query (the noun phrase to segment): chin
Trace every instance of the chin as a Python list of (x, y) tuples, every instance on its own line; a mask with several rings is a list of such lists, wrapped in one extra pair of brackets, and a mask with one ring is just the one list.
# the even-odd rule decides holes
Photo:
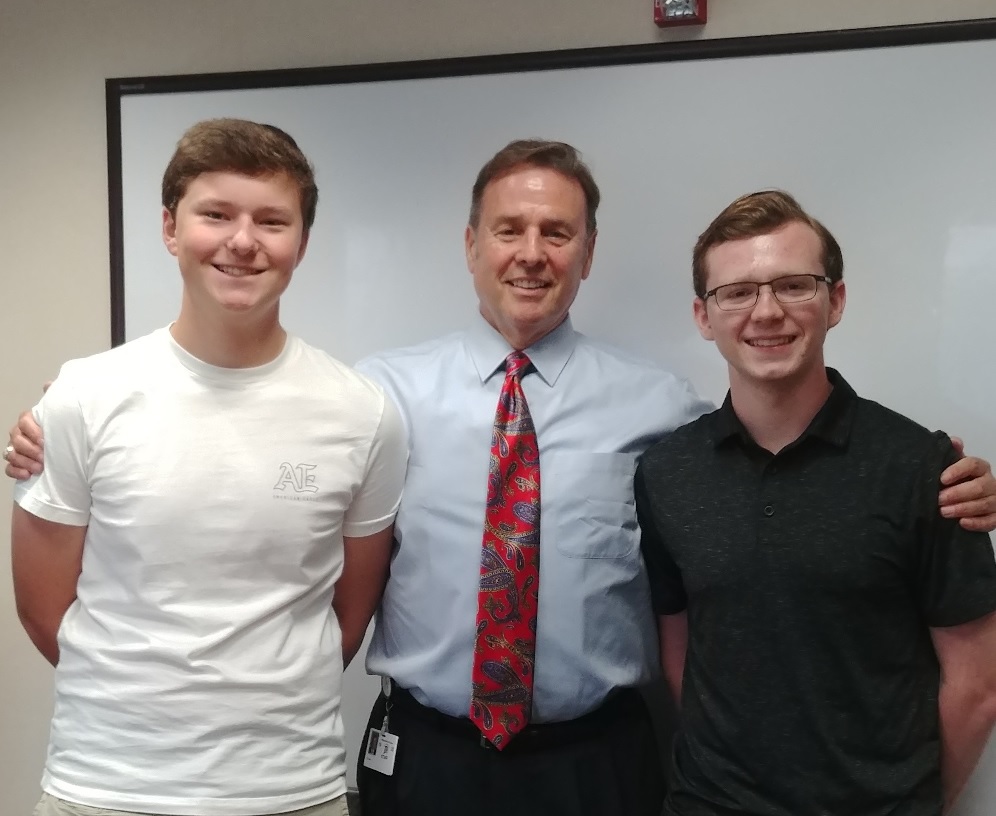
[(781, 384), (790, 384), (799, 378), (799, 368), (793, 364), (774, 364), (761, 366), (751, 365), (746, 365), (736, 369), (739, 379), (746, 384), (751, 384), (768, 387)]

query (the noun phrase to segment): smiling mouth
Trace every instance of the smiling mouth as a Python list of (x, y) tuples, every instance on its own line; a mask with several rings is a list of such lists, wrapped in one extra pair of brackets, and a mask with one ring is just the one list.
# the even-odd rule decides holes
[(507, 283), (512, 287), (520, 290), (533, 291), (548, 288), (548, 284), (545, 282), (537, 280), (514, 280)]
[(745, 340), (749, 346), (757, 348), (776, 348), (789, 345), (794, 342), (794, 337), (785, 336), (773, 338), (759, 338)]
[(215, 268), (227, 276), (232, 277), (246, 277), (260, 274), (263, 270), (259, 269), (222, 265), (214, 265)]

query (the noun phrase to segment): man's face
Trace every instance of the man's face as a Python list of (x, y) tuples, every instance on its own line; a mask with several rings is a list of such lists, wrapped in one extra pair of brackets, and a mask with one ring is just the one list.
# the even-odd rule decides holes
[[(778, 303), (769, 287), (762, 287), (755, 307), (736, 311), (721, 311), (712, 297), (705, 301), (697, 297), (693, 306), (696, 323), (703, 337), (715, 341), (719, 350), (728, 363), (731, 385), (792, 387), (824, 377), (823, 345), (828, 330), (837, 324), (842, 316), (845, 300), (844, 283), (831, 284), (819, 283), (813, 300), (787, 304)], [(791, 222), (766, 235), (732, 241), (715, 246), (705, 254), (706, 290), (727, 284), (747, 281), (765, 283), (782, 276), (794, 274), (823, 275), (820, 239), (812, 228), (802, 222)]]
[(555, 329), (566, 317), (582, 282), (589, 274), (596, 236), (587, 234), (585, 197), (579, 182), (548, 168), (522, 166), (490, 182), (483, 191), (479, 222), (476, 229), (468, 225), (465, 236), (466, 257), (479, 300), (481, 314), (516, 349), (524, 349)]
[(293, 271), (303, 257), (306, 246), (299, 190), (290, 177), (283, 174), (253, 177), (231, 172), (209, 172), (194, 178), (178, 204), (175, 218), (165, 209), (163, 213), (163, 238), (168, 251), (177, 258), (184, 284), (184, 301), (199, 315), (275, 315), (280, 296), (289, 284)]

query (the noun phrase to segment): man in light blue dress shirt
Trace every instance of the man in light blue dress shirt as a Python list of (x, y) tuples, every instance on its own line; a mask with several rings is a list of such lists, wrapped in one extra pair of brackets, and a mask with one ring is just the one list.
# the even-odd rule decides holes
[[(482, 170), (475, 185), (465, 248), (482, 315), (468, 331), (363, 360), (358, 368), (381, 383), (397, 401), (411, 436), (410, 465), (396, 527), (397, 548), (367, 659), (368, 671), (392, 679), (389, 730), (399, 738), (392, 776), (359, 766), (361, 798), (364, 815), (437, 813), (596, 814), (600, 816), (657, 816), (664, 795), (659, 756), (645, 704), (633, 690), (658, 674), (658, 641), (639, 541), (632, 486), (637, 458), (654, 440), (712, 408), (686, 382), (650, 364), (589, 339), (573, 329), (567, 312), (591, 266), (599, 189), (573, 147), (558, 142), (516, 142), (499, 152)], [(542, 491), (540, 581), (531, 726), (500, 752), (482, 745), (468, 719), (490, 444), (505, 358), (513, 350), (524, 350), (534, 369), (521, 380), (540, 446)], [(379, 729), (386, 708), (382, 696), (370, 722)]]

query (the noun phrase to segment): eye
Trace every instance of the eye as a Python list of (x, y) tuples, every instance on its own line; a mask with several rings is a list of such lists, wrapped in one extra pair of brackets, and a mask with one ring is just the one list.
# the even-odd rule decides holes
[(219, 211), (215, 210), (211, 210), (203, 212), (205, 217), (211, 220), (221, 220), (225, 218), (225, 215)]
[(751, 284), (734, 284), (724, 288), (721, 293), (725, 298), (733, 300), (746, 299), (754, 296), (755, 287)]
[(778, 288), (782, 291), (790, 293), (799, 293), (809, 290), (808, 281), (800, 278), (791, 278), (779, 282)]

